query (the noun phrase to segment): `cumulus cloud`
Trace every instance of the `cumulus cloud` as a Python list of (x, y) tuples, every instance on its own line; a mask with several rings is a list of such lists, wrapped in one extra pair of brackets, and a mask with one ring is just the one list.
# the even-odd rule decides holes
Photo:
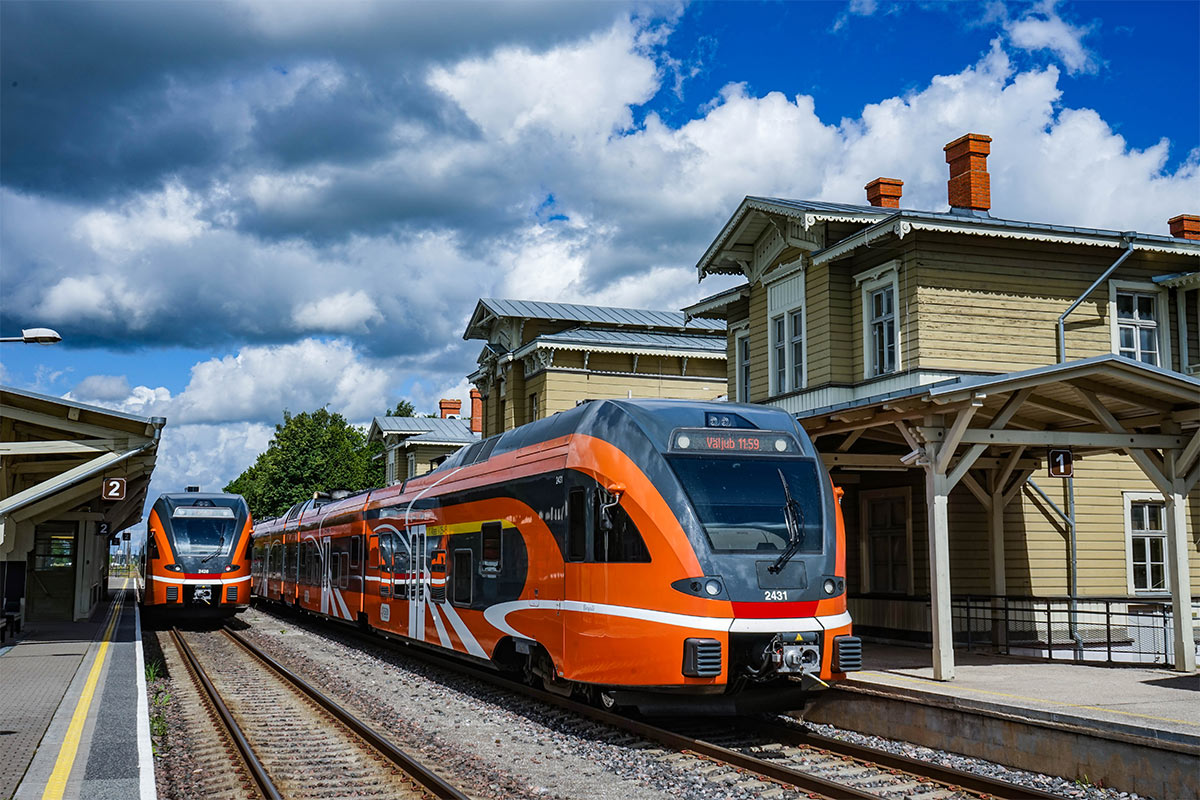
[(98, 375), (92, 375), (85, 378), (77, 384), (71, 392), (73, 397), (84, 402), (100, 401), (105, 402), (122, 401), (129, 397), (131, 389), (126, 376)]
[(1057, 0), (1043, 0), (1035, 4), (1018, 18), (1005, 20), (1004, 27), (1013, 46), (1028, 51), (1048, 50), (1066, 67), (1069, 73), (1096, 73), (1100, 67), (1096, 56), (1084, 43), (1084, 38), (1091, 32), (1091, 28), (1071, 25), (1056, 12)]
[(362, 290), (352, 292), (346, 291), (312, 301), (296, 307), (292, 314), (293, 323), (298, 330), (309, 332), (344, 333), (361, 333), (366, 331), (369, 323), (382, 318), (379, 310), (373, 300)]

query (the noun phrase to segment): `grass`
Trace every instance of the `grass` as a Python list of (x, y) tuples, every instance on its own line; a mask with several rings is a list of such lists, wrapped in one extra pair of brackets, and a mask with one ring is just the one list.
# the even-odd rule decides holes
[(152, 695), (149, 704), (149, 723), (152, 747), (152, 751), (155, 756), (160, 756), (171, 750), (167, 741), (168, 725), (165, 711), (171, 700), (171, 694), (161, 686), (156, 684), (163, 676), (163, 661), (156, 659), (145, 663), (145, 675), (147, 682), (151, 687)]

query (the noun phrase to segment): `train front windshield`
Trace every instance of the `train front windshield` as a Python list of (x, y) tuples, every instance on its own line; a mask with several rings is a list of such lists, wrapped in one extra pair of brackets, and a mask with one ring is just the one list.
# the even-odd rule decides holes
[(201, 507), (197, 506), (189, 507), (184, 506), (176, 508), (172, 514), (171, 523), (176, 548), (179, 554), (201, 555), (220, 552), (233, 542), (236, 535), (236, 516), (233, 509), (219, 506)]
[[(823, 549), (823, 509), (817, 469), (811, 460), (791, 458), (716, 456), (676, 456), (667, 457), (691, 501), (714, 551), (725, 553), (779, 553), (789, 547), (789, 512), (800, 535), (796, 553), (820, 553)], [(794, 502), (788, 511), (788, 493)]]

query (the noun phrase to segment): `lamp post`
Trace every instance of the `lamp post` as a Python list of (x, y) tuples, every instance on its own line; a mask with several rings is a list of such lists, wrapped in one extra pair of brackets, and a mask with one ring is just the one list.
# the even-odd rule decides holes
[(0, 342), (12, 342), (33, 343), (47, 345), (60, 342), (62, 338), (58, 332), (52, 329), (39, 327), (39, 328), (22, 329), (22, 335), (18, 337), (0, 337)]

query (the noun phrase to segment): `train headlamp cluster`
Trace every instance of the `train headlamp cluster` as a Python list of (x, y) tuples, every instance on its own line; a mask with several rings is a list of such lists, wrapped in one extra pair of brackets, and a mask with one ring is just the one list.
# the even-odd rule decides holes
[(831, 595), (835, 594), (836, 588), (836, 582), (832, 579), (826, 579), (823, 584), (823, 588), (826, 594)]
[(715, 579), (708, 579), (704, 585), (704, 590), (707, 595), (715, 597), (720, 594), (723, 588), (720, 581)]
[(163, 567), (166, 570), (176, 572), (183, 572), (183, 568), (178, 564), (168, 564)]
[(670, 585), (676, 590), (692, 596), (711, 599), (726, 597), (726, 590), (722, 579), (718, 576), (697, 576), (699, 577), (686, 578), (675, 581)]

